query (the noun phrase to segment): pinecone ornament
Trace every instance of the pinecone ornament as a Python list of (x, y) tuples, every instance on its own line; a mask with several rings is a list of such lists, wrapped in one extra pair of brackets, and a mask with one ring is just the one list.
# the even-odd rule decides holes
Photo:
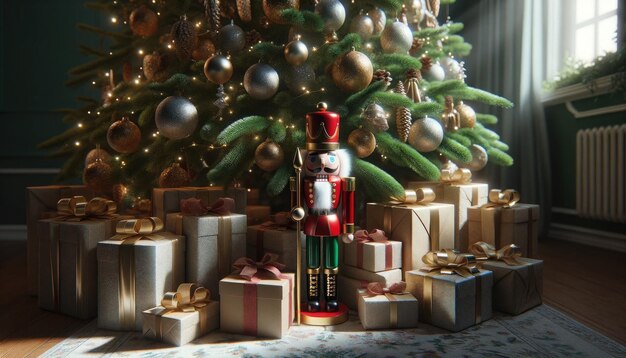
[(425, 42), (423, 39), (419, 38), (414, 38), (412, 45), (409, 51), (409, 53), (413, 56), (415, 56), (417, 53), (423, 46)]
[(422, 73), (425, 71), (429, 70), (433, 63), (433, 61), (430, 57), (426, 56), (422, 56), (420, 59), (421, 64), (422, 62), (422, 67), (421, 69)]
[[(399, 139), (403, 142), (406, 142), (409, 136), (410, 129), (411, 125), (411, 113), (409, 109), (405, 107), (398, 107), (396, 110), (396, 128)], [(395, 89), (395, 93), (400, 94), (406, 96), (405, 88), (402, 82), (398, 81)]]
[(177, 56), (184, 61), (188, 60), (191, 56), (193, 51), (196, 47), (198, 42), (198, 35), (196, 30), (192, 23), (187, 20), (187, 16), (183, 15), (180, 20), (175, 23), (170, 31), (175, 44)]
[(388, 86), (389, 86), (393, 80), (390, 72), (382, 69), (377, 69), (374, 73), (372, 81), (384, 81), (387, 87)]
[(205, 18), (206, 18), (209, 25), (210, 30), (216, 32), (221, 28), (221, 21), (220, 4), (220, 0), (199, 0), (200, 4), (204, 7)]

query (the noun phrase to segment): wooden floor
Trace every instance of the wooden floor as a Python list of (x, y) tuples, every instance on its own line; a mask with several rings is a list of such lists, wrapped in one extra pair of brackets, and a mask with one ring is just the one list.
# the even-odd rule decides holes
[[(626, 254), (613, 252), (560, 241), (548, 241), (540, 244), (540, 258), (544, 259), (544, 302), (568, 314), (584, 324), (599, 331), (621, 343), (626, 345)], [(83, 326), (88, 322), (44, 311), (37, 308), (37, 299), (26, 294), (25, 273), (25, 263), (26, 259), (25, 242), (19, 241), (0, 241), (0, 333), (0, 357), (35, 357), (46, 351)]]

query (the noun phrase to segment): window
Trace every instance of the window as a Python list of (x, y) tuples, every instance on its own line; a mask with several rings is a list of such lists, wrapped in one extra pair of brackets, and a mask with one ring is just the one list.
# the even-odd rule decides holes
[[(576, 60), (587, 63), (607, 52), (613, 52), (617, 50), (616, 33), (618, 26), (618, 0), (575, 0), (575, 21), (571, 28), (574, 38), (570, 43), (571, 46), (568, 55)], [(568, 3), (574, 3), (569, 1), (562, 4), (566, 7)]]

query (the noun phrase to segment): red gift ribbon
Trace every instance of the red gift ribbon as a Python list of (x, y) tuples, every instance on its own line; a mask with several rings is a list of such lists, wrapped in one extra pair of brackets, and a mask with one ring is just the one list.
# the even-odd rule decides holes
[(371, 233), (366, 230), (360, 230), (356, 231), (354, 235), (357, 245), (357, 267), (363, 268), (363, 260), (364, 244), (370, 242), (382, 243), (385, 244), (385, 270), (389, 270), (392, 269), (393, 259), (393, 252), (391, 243), (388, 241), (384, 231), (376, 229), (374, 229)]
[(406, 284), (403, 280), (390, 285), (389, 287), (384, 287), (382, 283), (378, 282), (372, 282), (367, 285), (367, 291), (370, 296), (375, 296), (389, 294), (402, 294), (406, 293)]
[(180, 200), (180, 208), (183, 215), (189, 215), (198, 216), (210, 214), (221, 216), (230, 215), (235, 207), (235, 203), (234, 199), (227, 197), (219, 198), (210, 206), (206, 204), (199, 198), (189, 198)]
[(246, 335), (256, 336), (258, 331), (257, 308), (257, 284), (262, 279), (287, 279), (289, 282), (289, 323), (293, 322), (292, 310), (293, 304), (293, 277), (282, 274), (281, 270), (286, 266), (276, 261), (278, 256), (274, 254), (265, 254), (261, 261), (257, 262), (247, 257), (243, 257), (236, 260), (233, 266), (236, 270), (234, 274), (245, 280), (244, 284), (243, 301), (243, 323), (244, 325), (243, 330)]

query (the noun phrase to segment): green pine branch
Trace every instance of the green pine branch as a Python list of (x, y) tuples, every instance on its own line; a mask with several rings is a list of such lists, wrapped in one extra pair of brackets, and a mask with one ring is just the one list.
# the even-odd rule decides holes
[(402, 197), (404, 194), (404, 189), (400, 183), (393, 177), (386, 172), (375, 165), (361, 159), (355, 159), (353, 165), (353, 174), (357, 180), (357, 190), (364, 190), (368, 198), (375, 201), (387, 201), (394, 197)]
[(439, 172), (438, 168), (416, 150), (407, 144), (400, 141), (393, 137), (388, 132), (383, 132), (376, 134), (376, 137), (379, 149), (383, 155), (396, 165), (403, 167), (409, 168), (425, 180), (436, 180), (439, 176)]
[(218, 144), (228, 144), (242, 136), (254, 134), (264, 130), (272, 123), (267, 118), (260, 116), (248, 116), (234, 122), (228, 126), (218, 135), (217, 140)]

